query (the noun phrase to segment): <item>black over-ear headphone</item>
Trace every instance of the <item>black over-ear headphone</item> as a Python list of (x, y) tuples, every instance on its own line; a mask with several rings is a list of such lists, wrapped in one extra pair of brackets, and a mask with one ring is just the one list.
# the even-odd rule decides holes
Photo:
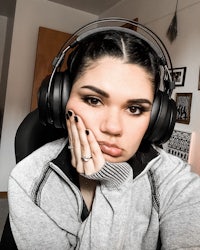
[[(66, 129), (65, 114), (66, 104), (70, 95), (71, 85), (69, 78), (69, 71), (61, 72), (60, 69), (67, 51), (77, 46), (86, 38), (97, 33), (113, 30), (129, 33), (147, 42), (156, 53), (160, 61), (162, 71), (162, 78), (163, 90), (157, 90), (153, 104), (149, 126), (145, 135), (144, 139), (152, 143), (161, 144), (167, 141), (170, 137), (174, 129), (176, 118), (176, 105), (173, 99), (171, 99), (171, 95), (174, 88), (174, 84), (169, 70), (172, 66), (171, 60), (168, 52), (165, 46), (158, 36), (151, 30), (145, 26), (134, 21), (123, 18), (105, 18), (90, 23), (77, 30), (66, 42), (54, 60), (53, 65), (54, 67), (51, 75), (45, 78), (40, 87), (38, 98), (38, 105), (40, 121), (45, 125), (50, 124), (57, 128), (62, 128)], [(129, 24), (133, 29), (123, 27), (124, 24)], [(141, 29), (140, 33), (134, 30), (135, 27)], [(102, 23), (104, 27), (101, 27)]]

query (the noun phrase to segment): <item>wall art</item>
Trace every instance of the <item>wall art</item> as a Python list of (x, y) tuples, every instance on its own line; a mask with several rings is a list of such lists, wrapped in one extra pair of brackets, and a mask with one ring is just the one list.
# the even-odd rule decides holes
[(190, 122), (191, 102), (192, 104), (192, 93), (177, 93), (176, 95), (176, 99), (177, 113), (176, 122), (180, 123), (189, 124)]
[(178, 68), (173, 68), (173, 74), (171, 69), (170, 71), (172, 78), (175, 82), (175, 86), (178, 87), (184, 86), (186, 73), (186, 67), (182, 67)]
[(169, 153), (178, 157), (187, 162), (188, 160), (190, 147), (191, 139), (191, 133), (182, 131), (174, 130), (171, 137), (170, 138), (168, 142), (167, 151)]

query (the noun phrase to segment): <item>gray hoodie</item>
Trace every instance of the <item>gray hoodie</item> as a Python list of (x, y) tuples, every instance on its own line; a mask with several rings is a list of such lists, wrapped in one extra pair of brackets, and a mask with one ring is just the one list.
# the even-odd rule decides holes
[(64, 160), (59, 163), (64, 166), (64, 172), (54, 161), (63, 151), (68, 140), (60, 139), (42, 147), (20, 162), (12, 171), (9, 181), (9, 204), (10, 222), (13, 235), (19, 250), (65, 250), (70, 249), (93, 250), (156, 250), (159, 237), (162, 243), (162, 249), (200, 249), (200, 179), (198, 175), (190, 172), (190, 166), (178, 158), (168, 154), (159, 148), (155, 148), (158, 155), (149, 162), (139, 175), (133, 177), (134, 167), (126, 163), (112, 164), (108, 163), (96, 174), (85, 177), (99, 180), (99, 184), (96, 189), (95, 196), (91, 210), (83, 220), (84, 201), (77, 184), (77, 180), (72, 173), (74, 169), (69, 168)]

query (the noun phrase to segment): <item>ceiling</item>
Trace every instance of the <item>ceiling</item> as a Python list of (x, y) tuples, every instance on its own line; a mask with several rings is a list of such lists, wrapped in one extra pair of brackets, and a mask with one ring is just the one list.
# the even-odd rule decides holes
[(81, 10), (87, 12), (97, 15), (99, 15), (103, 12), (110, 8), (122, 0), (49, 0), (49, 1), (57, 3), (70, 7)]

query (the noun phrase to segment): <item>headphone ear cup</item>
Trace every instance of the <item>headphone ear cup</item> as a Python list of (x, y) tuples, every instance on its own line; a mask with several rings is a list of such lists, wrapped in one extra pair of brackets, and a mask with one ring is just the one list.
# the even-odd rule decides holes
[(60, 127), (66, 129), (66, 105), (68, 101), (70, 94), (72, 86), (71, 82), (70, 81), (69, 72), (68, 70), (63, 73), (63, 80), (62, 84), (61, 99), (60, 97), (61, 101), (60, 120)]
[(175, 125), (176, 117), (176, 105), (174, 101), (175, 100), (169, 99), (169, 98), (168, 94), (159, 90), (156, 94), (153, 104), (150, 121), (149, 126), (145, 135), (144, 139), (158, 145), (166, 142), (170, 137), (173, 131)]
[(42, 82), (38, 92), (38, 103), (39, 119), (42, 124), (46, 126), (49, 122), (50, 117), (48, 105), (48, 87), (50, 79), (50, 76), (47, 76)]
[(159, 142), (162, 143), (164, 143), (168, 141), (170, 138), (173, 132), (176, 121), (177, 111), (177, 109), (175, 101), (173, 99), (169, 99), (169, 103), (167, 104), (169, 104), (168, 109), (169, 110), (168, 114), (169, 114), (167, 118), (168, 123), (166, 123), (166, 125), (169, 124), (168, 125), (164, 131), (163, 129), (163, 134), (164, 135), (160, 136)]
[(56, 128), (66, 128), (65, 116), (65, 112), (66, 104), (68, 100), (71, 88), (71, 86), (69, 82), (69, 78), (68, 71), (64, 71), (66, 72), (58, 72), (54, 74), (51, 84), (50, 92), (48, 94), (48, 88), (50, 81), (50, 77), (46, 78), (47, 79), (43, 81), (39, 92), (38, 105), (40, 121), (45, 125), (50, 124), (54, 126)]

